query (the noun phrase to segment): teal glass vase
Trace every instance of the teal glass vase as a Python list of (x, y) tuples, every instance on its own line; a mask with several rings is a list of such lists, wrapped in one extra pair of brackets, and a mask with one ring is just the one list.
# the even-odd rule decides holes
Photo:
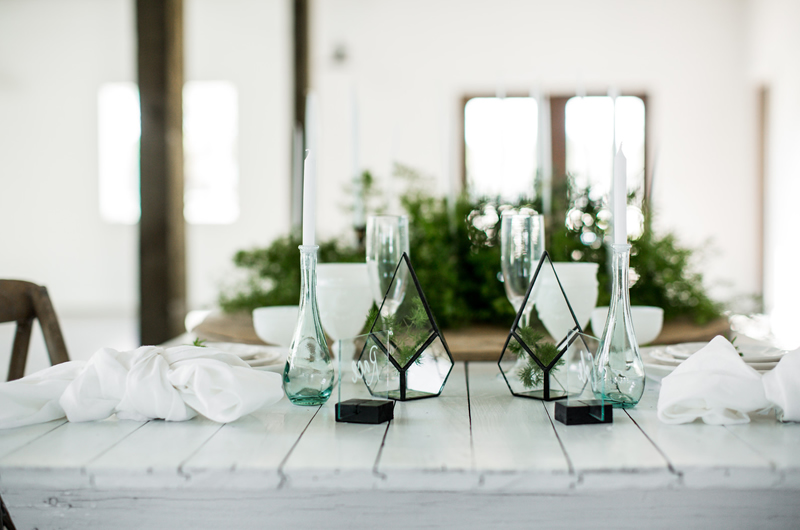
[(300, 245), (299, 249), (301, 254), (301, 292), (298, 319), (291, 346), (291, 351), (287, 359), (283, 375), (283, 388), (287, 397), (294, 405), (313, 406), (324, 404), (330, 396), (334, 384), (335, 376), (332, 360), (321, 324), (316, 295), (316, 269), (318, 245)]
[(612, 265), (613, 281), (609, 310), (593, 369), (592, 385), (595, 396), (617, 408), (632, 408), (638, 403), (643, 394), (645, 386), (645, 374), (643, 362), (639, 351), (632, 322), (629, 293), (629, 261), (631, 245), (627, 244), (610, 245), (613, 252), (613, 261)]

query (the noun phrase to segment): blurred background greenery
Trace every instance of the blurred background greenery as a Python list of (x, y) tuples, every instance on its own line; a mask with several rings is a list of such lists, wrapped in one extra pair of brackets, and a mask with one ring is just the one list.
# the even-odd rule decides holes
[[(472, 198), (465, 194), (453, 199), (431, 196), (426, 187), (427, 179), (411, 168), (397, 164), (393, 173), (405, 186), (399, 201), (409, 218), (411, 261), (438, 324), (446, 328), (458, 328), (478, 323), (485, 324), (510, 325), (515, 315), (500, 278), (500, 260), (499, 229), (502, 212), (508, 208), (530, 207), (542, 212), (540, 203), (521, 200), (510, 203), (488, 197)], [(631, 241), (631, 304), (662, 307), (667, 321), (682, 316), (700, 325), (720, 317), (723, 307), (708, 296), (693, 258), (694, 250), (678, 246), (674, 233), (654, 234), (652, 228), (652, 213), (644, 202), (641, 236)], [(546, 249), (554, 262), (594, 262), (600, 264), (598, 306), (608, 305), (610, 289), (606, 232), (610, 215), (600, 200), (592, 200), (590, 190), (578, 190), (567, 175), (565, 189), (553, 190), (554, 197), (562, 198), (546, 220)], [(219, 303), (224, 312), (251, 311), (256, 307), (297, 304), (300, 296), (300, 264), (297, 247), (301, 243), (299, 234), (290, 234), (276, 240), (270, 246), (237, 251), (232, 261), (245, 272), (246, 279), (238, 285), (224, 289), (220, 294)], [(363, 248), (335, 239), (320, 242), (319, 262), (362, 262), (366, 258)], [(362, 183), (370, 214), (386, 208), (370, 172), (363, 172)]]

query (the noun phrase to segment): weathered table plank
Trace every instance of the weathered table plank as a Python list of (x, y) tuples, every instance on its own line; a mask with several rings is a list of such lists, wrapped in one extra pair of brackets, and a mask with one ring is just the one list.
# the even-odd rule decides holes
[[(625, 487), (663, 487), (671, 485), (676, 481), (676, 476), (669, 468), (668, 463), (659, 450), (624, 412), (614, 409), (613, 424), (583, 425), (568, 426), (556, 421), (553, 424), (561, 442), (564, 446), (571, 465), (577, 476), (577, 486), (582, 487), (614, 488)], [(554, 402), (544, 403), (549, 416), (554, 419)]]
[(297, 407), (285, 399), (272, 406), (267, 407), (224, 426), (182, 465), (183, 473), (196, 482), (214, 484), (222, 489), (253, 486), (277, 488), (282, 479), (279, 467), (318, 411), (320, 407)]
[(707, 425), (696, 421), (690, 424), (672, 425), (659, 421), (656, 415), (656, 408), (658, 397), (658, 385), (648, 381), (648, 386), (642, 399), (636, 407), (626, 412), (661, 451), (683, 483), (693, 487), (769, 487), (776, 481), (776, 476), (767, 459), (760, 455), (722, 426)]
[(468, 363), (469, 392), (475, 467), (480, 474), (479, 480), (482, 487), (514, 491), (531, 489), (546, 490), (567, 485), (571, 481), (569, 464), (546, 411), (541, 401), (517, 398), (511, 395), (496, 363)]
[(25, 426), (14, 429), (0, 431), (0, 459), (32, 442), (32, 441), (45, 435), (64, 424), (67, 420), (56, 420), (50, 422)]
[[(381, 478), (374, 470), (383, 439), (390, 424), (370, 425), (335, 422), (335, 406), (338, 396), (336, 389), (330, 400), (322, 406), (294, 448), (281, 469), (281, 474), (287, 482), (281, 486), (297, 487), (366, 488), (374, 487)], [(358, 384), (354, 384), (351, 379), (352, 373), (346, 373), (342, 382), (342, 400), (353, 398), (370, 398), (369, 393), (357, 378)]]
[(386, 477), (385, 485), (397, 488), (414, 488), (451, 490), (471, 488), (477, 486), (477, 476), (472, 472), (473, 466), (465, 366), (463, 362), (455, 364), (441, 397), (396, 403), (392, 424), (387, 432), (376, 470)]
[[(324, 525), (342, 528), (373, 528), (377, 525), (480, 528), (507, 524), (567, 528), (613, 519), (616, 528), (639, 528), (645, 519), (649, 528), (702, 527), (752, 528), (794, 528), (800, 514), (796, 501), (800, 486), (800, 424), (776, 424), (773, 415), (752, 417), (751, 424), (723, 427), (700, 424), (669, 426), (656, 420), (656, 389), (651, 383), (640, 405), (628, 411), (615, 410), (613, 425), (566, 426), (552, 420), (554, 404), (511, 397), (494, 363), (457, 363), (441, 397), (396, 404), (395, 421), (377, 426), (336, 424), (333, 409), (335, 397), (322, 407), (297, 407), (284, 400), (231, 424), (221, 425), (200, 418), (185, 423), (108, 421), (76, 424), (57, 422), (0, 432), (0, 490), (19, 528), (104, 528), (226, 526), (234, 513), (237, 527), (248, 528)], [(619, 512), (619, 491), (625, 491), (625, 512)]]
[(766, 529), (796, 529), (800, 513), (796, 491), (778, 490), (766, 496), (759, 490), (646, 490), (630, 488), (621, 499), (620, 491), (611, 491), (514, 494), (478, 492), (405, 491), (367, 490), (359, 492), (297, 489), (232, 491), (194, 490), (179, 489), (155, 494), (150, 488), (121, 493), (117, 491), (94, 491), (58, 492), (43, 498), (28, 490), (17, 490), (3, 495), (19, 528), (139, 530), (143, 528), (193, 529), (204, 528), (270, 529), (301, 528), (325, 528), (357, 530), (424, 528), (434, 530), (505, 528), (539, 528), (572, 530), (581, 528), (606, 527), (622, 530), (672, 530), (680, 528)]
[(102, 421), (79, 423), (67, 423), (33, 440), (28, 444), (0, 460), (0, 480), (3, 484), (30, 485), (42, 484), (48, 487), (88, 487), (92, 485), (85, 469), (87, 465), (122, 441), (146, 423), (122, 420), (112, 417)]
[(777, 476), (775, 486), (800, 489), (800, 423), (777, 423), (774, 418), (774, 412), (767, 415), (751, 415), (751, 423), (742, 425), (732, 425), (724, 427), (769, 461)]
[(151, 421), (92, 461), (85, 469), (99, 488), (130, 488), (151, 485), (161, 487), (173, 487), (186, 485), (189, 477), (182, 473), (181, 465), (197, 450), (220, 429), (222, 425), (207, 419), (199, 417), (191, 421), (181, 422)]

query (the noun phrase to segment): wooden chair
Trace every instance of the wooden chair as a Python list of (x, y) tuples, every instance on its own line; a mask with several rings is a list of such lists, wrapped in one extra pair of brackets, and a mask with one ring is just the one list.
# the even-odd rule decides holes
[(30, 282), (15, 280), (0, 280), (0, 323), (16, 321), (17, 325), (9, 367), (7, 381), (23, 378), (27, 358), (32, 327), (34, 318), (38, 318), (44, 337), (51, 363), (55, 364), (70, 361), (57, 318), (46, 288)]
[(16, 530), (16, 529), (7, 508), (1, 497), (0, 498), (0, 529), (5, 530)]

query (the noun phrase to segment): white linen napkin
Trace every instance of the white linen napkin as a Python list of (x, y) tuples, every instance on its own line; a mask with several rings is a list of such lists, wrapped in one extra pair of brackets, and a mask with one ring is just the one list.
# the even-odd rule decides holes
[(774, 369), (763, 376), (741, 359), (733, 345), (723, 337), (717, 336), (703, 348), (692, 355), (662, 380), (657, 407), (658, 418), (663, 422), (672, 424), (687, 423), (701, 417), (705, 423), (714, 425), (748, 423), (750, 419), (747, 413), (774, 408), (782, 421), (800, 421), (800, 350), (785, 355)]
[(132, 351), (122, 352), (109, 348), (100, 349), (87, 361), (72, 361), (56, 365), (16, 381), (0, 384), (0, 429), (45, 422), (65, 417), (70, 421), (78, 422), (104, 419), (116, 413), (119, 418), (143, 421), (147, 419), (164, 419), (170, 421), (189, 420), (198, 413), (214, 421), (224, 423), (233, 421), (263, 406), (279, 401), (283, 395), (280, 375), (251, 368), (236, 355), (211, 348), (190, 346), (167, 347), (144, 346)]

